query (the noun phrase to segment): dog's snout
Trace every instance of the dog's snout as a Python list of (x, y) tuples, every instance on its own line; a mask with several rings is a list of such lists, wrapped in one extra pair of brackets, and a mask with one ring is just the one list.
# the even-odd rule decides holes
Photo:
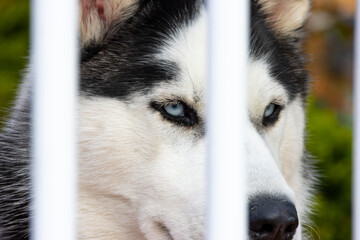
[(287, 200), (280, 198), (261, 197), (256, 199), (255, 201), (250, 202), (249, 211), (250, 236), (254, 239), (259, 240), (291, 240), (295, 233), (299, 223), (295, 206)]

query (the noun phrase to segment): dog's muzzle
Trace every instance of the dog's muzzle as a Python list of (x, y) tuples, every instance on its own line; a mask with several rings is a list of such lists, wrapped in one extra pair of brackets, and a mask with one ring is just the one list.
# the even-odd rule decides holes
[(266, 196), (259, 196), (250, 201), (249, 210), (249, 234), (251, 239), (258, 240), (291, 240), (295, 233), (298, 226), (299, 222), (296, 209), (293, 203), (285, 198), (278, 198)]

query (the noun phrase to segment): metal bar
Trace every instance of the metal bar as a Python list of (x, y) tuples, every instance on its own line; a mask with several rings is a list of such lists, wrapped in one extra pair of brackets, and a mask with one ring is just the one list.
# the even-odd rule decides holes
[(356, 20), (355, 25), (355, 37), (354, 44), (355, 48), (354, 69), (354, 84), (355, 88), (354, 95), (354, 128), (355, 132), (353, 140), (353, 151), (354, 155), (353, 160), (353, 196), (352, 203), (353, 213), (352, 226), (353, 240), (360, 240), (360, 209), (359, 205), (360, 201), (360, 68), (359, 70), (360, 62), (360, 5), (359, 0), (357, 2), (357, 10), (355, 16)]
[(33, 90), (33, 129), (32, 134), (33, 140), (32, 144), (33, 154), (32, 179), (33, 189), (33, 217), (31, 225), (31, 238), (38, 240), (68, 240), (75, 239), (76, 185), (76, 133), (76, 123), (75, 119), (78, 66), (77, 28), (78, 24), (78, 12), (77, 7), (78, 1), (70, 0), (33, 0), (31, 17), (32, 37), (31, 75)]
[(247, 239), (247, 218), (246, 185), (246, 165), (244, 139), (244, 127), (246, 119), (246, 98), (249, 37), (249, 1), (227, 0), (209, 0), (208, 4), (209, 12), (209, 63), (208, 118), (207, 127), (209, 138), (207, 151), (208, 155), (208, 205), (207, 228), (207, 239), (216, 240), (235, 240)]

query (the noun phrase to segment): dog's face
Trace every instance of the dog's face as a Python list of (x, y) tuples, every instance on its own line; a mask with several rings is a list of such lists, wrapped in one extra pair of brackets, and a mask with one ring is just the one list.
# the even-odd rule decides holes
[[(205, 126), (206, 98), (207, 33), (206, 10), (201, 1), (132, 1), (106, 0), (100, 1), (82, 0), (82, 20), (83, 48), (82, 52), (80, 112), (79, 169), (79, 234), (81, 239), (144, 239), (148, 240), (175, 239), (202, 239), (204, 235), (206, 197), (206, 158), (205, 154), (206, 138)], [(306, 215), (309, 189), (304, 169), (304, 98), (306, 94), (307, 77), (296, 47), (286, 39), (297, 40), (296, 31), (302, 24), (307, 7), (308, 1), (262, 1), (252, 2), (251, 54), (249, 60), (248, 95), (248, 116), (246, 138), (249, 209), (249, 234), (251, 239), (301, 239), (302, 231), (301, 225)], [(287, 11), (300, 2), (304, 3), (293, 11), (303, 18), (296, 17), (292, 23), (276, 17), (284, 7)], [(282, 2), (278, 6), (273, 2)]]

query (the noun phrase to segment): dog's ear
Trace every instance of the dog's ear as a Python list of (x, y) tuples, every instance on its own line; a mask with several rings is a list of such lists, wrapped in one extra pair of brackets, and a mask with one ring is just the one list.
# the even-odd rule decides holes
[(302, 27), (308, 15), (309, 10), (310, 6), (310, 0), (258, 0), (261, 7), (261, 10), (265, 13), (267, 22), (273, 27), (275, 31), (276, 31), (282, 35), (296, 35), (296, 30)]
[(80, 28), (81, 40), (82, 44), (86, 44), (90, 42), (97, 42), (101, 41), (104, 35), (107, 31), (113, 22), (128, 18), (130, 16), (136, 11), (137, 7), (138, 0), (80, 0)]

